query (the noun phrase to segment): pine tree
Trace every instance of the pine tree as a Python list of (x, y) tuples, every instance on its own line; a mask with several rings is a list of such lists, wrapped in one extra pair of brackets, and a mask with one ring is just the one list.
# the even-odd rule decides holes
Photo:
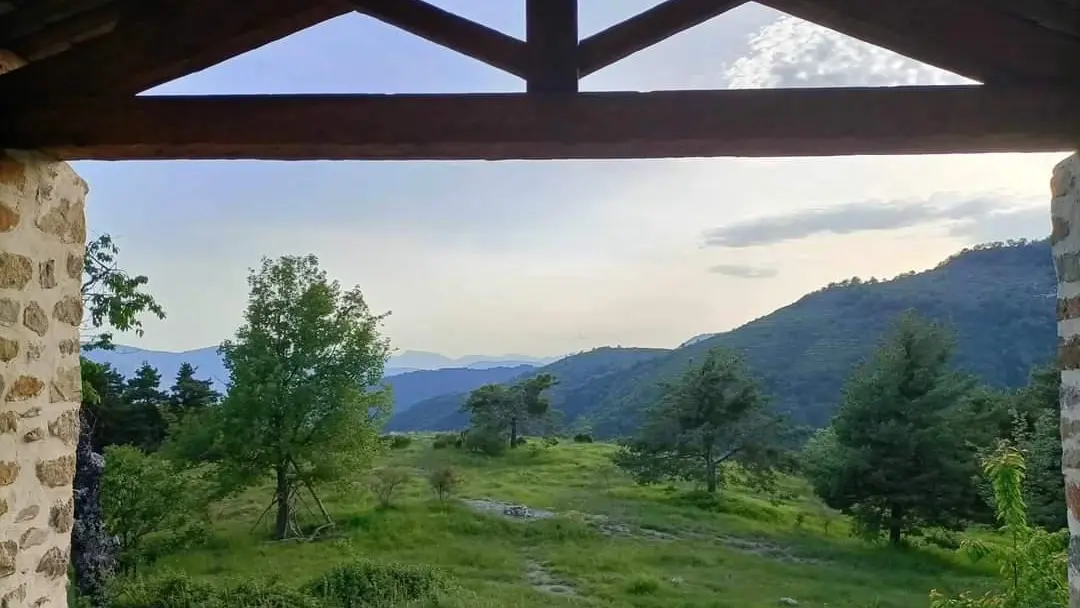
[(186, 414), (200, 412), (217, 403), (222, 395), (213, 389), (211, 380), (201, 380), (194, 377), (198, 369), (187, 362), (183, 362), (179, 368), (175, 381), (170, 390), (169, 401), (169, 407), (171, 418), (176, 422), (182, 421)]
[(166, 423), (163, 412), (168, 403), (168, 396), (160, 390), (161, 375), (156, 368), (145, 362), (127, 381), (122, 396), (125, 403), (126, 418), (123, 422), (124, 443), (149, 451), (155, 451), (165, 437)]
[(974, 478), (977, 474), (975, 451), (965, 439), (965, 431), (958, 413), (973, 383), (950, 368), (953, 340), (948, 330), (909, 313), (902, 316), (868, 361), (854, 372), (844, 388), (843, 398), (828, 435), (822, 435), (815, 451), (834, 451), (810, 473), (817, 491), (829, 506), (853, 515), (863, 532), (873, 537), (885, 531), (891, 543), (899, 544), (904, 534), (925, 525), (959, 526), (979, 501)]

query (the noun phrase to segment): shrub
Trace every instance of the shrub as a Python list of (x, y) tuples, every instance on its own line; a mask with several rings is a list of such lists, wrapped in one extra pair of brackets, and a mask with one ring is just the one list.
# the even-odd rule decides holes
[(392, 502), (395, 492), (408, 483), (411, 477), (409, 471), (399, 468), (383, 468), (375, 471), (372, 475), (370, 483), (370, 488), (377, 498), (379, 503), (379, 507), (384, 509), (392, 506)]
[(559, 445), (559, 438), (553, 435), (548, 435), (543, 438), (543, 443), (545, 447), (553, 447)]
[(412, 440), (411, 436), (399, 434), (391, 434), (380, 437), (380, 440), (394, 450), (408, 448), (411, 444)]
[(454, 468), (448, 465), (444, 465), (432, 470), (428, 477), (429, 484), (437, 499), (444, 505), (457, 489), (461, 482), (460, 477)]
[(117, 579), (110, 586), (108, 604), (111, 608), (321, 608), (320, 603), (312, 596), (278, 583), (242, 580), (220, 588), (204, 583), (194, 581), (184, 574), (168, 572), (149, 578)]
[(930, 593), (930, 608), (1035, 608), (1067, 606), (1069, 598), (1067, 568), (1068, 531), (1049, 532), (1029, 524), (1027, 510), (1022, 494), (1025, 474), (1025, 463), (1022, 454), (1014, 447), (1003, 443), (984, 463), (984, 473), (992, 483), (996, 515), (1008, 544), (990, 545), (974, 540), (964, 540), (962, 547), (974, 561), (989, 557), (999, 564), (1000, 579), (997, 589), (978, 596), (966, 592), (952, 599), (934, 589)]
[(508, 443), (506, 439), (502, 434), (495, 431), (484, 429), (471, 429), (465, 438), (465, 447), (470, 451), (490, 456), (499, 456), (505, 454), (508, 447)]
[(441, 570), (424, 565), (415, 565), (373, 562), (368, 560), (359, 560), (335, 568), (305, 586), (305, 590), (311, 595), (322, 600), (328, 608), (359, 608), (363, 606), (391, 606), (411, 602), (437, 601), (440, 596), (454, 587), (452, 579)]
[(101, 501), (106, 528), (119, 540), (121, 568), (131, 570), (142, 564), (152, 563), (157, 557), (192, 545), (206, 538), (208, 527), (209, 488), (206, 482), (193, 471), (185, 471), (171, 461), (129, 446), (113, 446), (106, 449), (106, 466), (102, 482)]
[(582, 433), (573, 435), (573, 441), (577, 443), (593, 443), (593, 439), (591, 435)]
[(637, 595), (648, 595), (656, 593), (659, 589), (659, 584), (656, 579), (642, 576), (639, 576), (632, 581), (627, 590), (630, 594)]
[(458, 434), (446, 433), (439, 433), (434, 438), (432, 446), (435, 449), (444, 449), (448, 447), (461, 447), (461, 438)]

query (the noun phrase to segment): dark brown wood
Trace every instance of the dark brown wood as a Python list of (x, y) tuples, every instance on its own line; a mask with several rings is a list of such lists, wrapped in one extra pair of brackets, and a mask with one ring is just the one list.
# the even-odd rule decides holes
[(118, 0), (35, 0), (24, 4), (0, 18), (0, 46), (6, 47), (13, 41), (40, 31), (56, 23), (108, 4), (116, 4)]
[(67, 100), (50, 105), (0, 106), (0, 148), (44, 148), (65, 159), (516, 159), (747, 156), (829, 156), (840, 155), (1066, 151), (1080, 147), (1080, 89), (996, 87), (935, 87), (791, 89), (623, 93), (360, 96), (308, 95), (294, 96), (135, 97), (121, 100)]
[(582, 40), (579, 46), (578, 67), (579, 75), (583, 77), (610, 65), (626, 57), (656, 44), (678, 33), (702, 23), (743, 4), (747, 0), (667, 0), (658, 5)]
[(75, 15), (52, 24), (45, 28), (6, 44), (7, 48), (27, 61), (35, 61), (67, 50), (80, 43), (108, 33), (112, 31), (120, 14), (120, 6), (116, 3), (105, 3), (98, 7)]
[(124, 13), (113, 32), (80, 45), (78, 51), (57, 54), (0, 77), (0, 97), (49, 93), (69, 95), (107, 94), (134, 94), (206, 68), (351, 10), (351, 5), (336, 0), (183, 0), (139, 0), (126, 6), (132, 10)]
[(357, 11), (502, 70), (524, 78), (526, 69), (525, 43), (518, 39), (420, 0), (349, 0)]
[(1076, 36), (1080, 36), (1080, 4), (1074, 0), (985, 0), (1007, 12), (1031, 20), (1043, 27)]
[(1080, 39), (1040, 27), (1033, 22), (1010, 15), (984, 0), (758, 0), (763, 4), (912, 58), (985, 83), (1055, 83), (1080, 82)]
[(529, 69), (526, 79), (527, 91), (537, 93), (570, 93), (578, 91), (578, 23), (577, 0), (526, 0), (526, 40), (529, 56)]

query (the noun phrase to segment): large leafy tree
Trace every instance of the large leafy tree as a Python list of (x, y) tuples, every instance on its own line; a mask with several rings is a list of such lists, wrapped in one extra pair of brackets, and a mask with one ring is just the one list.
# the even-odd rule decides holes
[(809, 472), (816, 490), (829, 506), (853, 515), (861, 531), (872, 537), (886, 531), (891, 544), (900, 544), (903, 535), (925, 525), (958, 526), (976, 509), (979, 499), (974, 478), (978, 475), (975, 447), (968, 439), (965, 424), (969, 419), (963, 406), (972, 389), (972, 381), (951, 369), (952, 335), (946, 328), (910, 313), (901, 316), (867, 362), (855, 370), (844, 388), (842, 400), (829, 432), (818, 436), (811, 447), (818, 460)]
[(123, 443), (131, 445), (147, 451), (154, 451), (164, 439), (167, 426), (164, 415), (164, 409), (168, 403), (168, 395), (160, 389), (161, 377), (159, 371), (145, 361), (127, 381), (122, 395), (123, 401), (124, 427), (126, 431)]
[(220, 347), (230, 376), (229, 391), (217, 414), (219, 468), (225, 486), (237, 490), (261, 481), (267, 473), (272, 474), (275, 488), (271, 506), (276, 506), (275, 538), (299, 535), (295, 506), (304, 488), (321, 509), (328, 525), (332, 523), (315, 492), (316, 482), (349, 479), (369, 464), (379, 445), (377, 432), (390, 410), (389, 392), (380, 385), (390, 346), (379, 330), (385, 315), (372, 314), (358, 287), (344, 290), (337, 281), (330, 281), (314, 256), (285, 256), (275, 260), (264, 259), (260, 269), (249, 274), (250, 294), (245, 320), (233, 339)]
[(630, 473), (639, 483), (652, 483), (667, 479), (681, 479), (704, 483), (708, 492), (714, 493), (722, 481), (721, 466), (726, 462), (740, 462), (751, 472), (767, 475), (780, 454), (787, 428), (782, 418), (766, 410), (767, 401), (739, 358), (732, 352), (718, 348), (708, 352), (700, 364), (690, 366), (678, 381), (665, 384), (661, 399), (646, 412), (645, 421), (637, 435), (625, 443), (615, 457), (616, 464)]
[(516, 447), (519, 443), (518, 439), (523, 432), (546, 419), (550, 411), (550, 403), (545, 393), (558, 382), (552, 374), (542, 373), (525, 379), (509, 386), (492, 384), (482, 386), (471, 392), (462, 409), (470, 414), (471, 425), (481, 432), (491, 432), (504, 435), (509, 441), (510, 447)]

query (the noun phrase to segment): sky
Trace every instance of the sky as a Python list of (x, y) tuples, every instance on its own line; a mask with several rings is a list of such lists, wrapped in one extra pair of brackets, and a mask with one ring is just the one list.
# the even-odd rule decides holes
[[(962, 247), (985, 241), (1044, 237), (1049, 231), (1048, 180), (1060, 154), (769, 159), (447, 162), (77, 162), (74, 167), (92, 186), (86, 207), (91, 235), (109, 233), (118, 241), (124, 268), (150, 277), (150, 289), (169, 313), (166, 321), (146, 320), (144, 337), (124, 336), (122, 342), (144, 348), (178, 351), (218, 344), (236, 331), (247, 301), (246, 276), (262, 257), (315, 253), (330, 275), (349, 287), (359, 284), (374, 311), (391, 313), (384, 328), (396, 349), (436, 351), (451, 356), (516, 353), (550, 357), (606, 345), (672, 347), (697, 334), (729, 330), (788, 304), (807, 292), (849, 276), (882, 277), (928, 268)], [(649, 90), (964, 83), (962, 78), (750, 3), (585, 78), (582, 90)], [(157, 89), (151, 94), (348, 93), (433, 93), (522, 91), (521, 80), (361, 15), (346, 15)], [(515, 36), (524, 37), (523, 1), (443, 0), (433, 3)], [(660, 2), (581, 0), (581, 36), (585, 36)]]

